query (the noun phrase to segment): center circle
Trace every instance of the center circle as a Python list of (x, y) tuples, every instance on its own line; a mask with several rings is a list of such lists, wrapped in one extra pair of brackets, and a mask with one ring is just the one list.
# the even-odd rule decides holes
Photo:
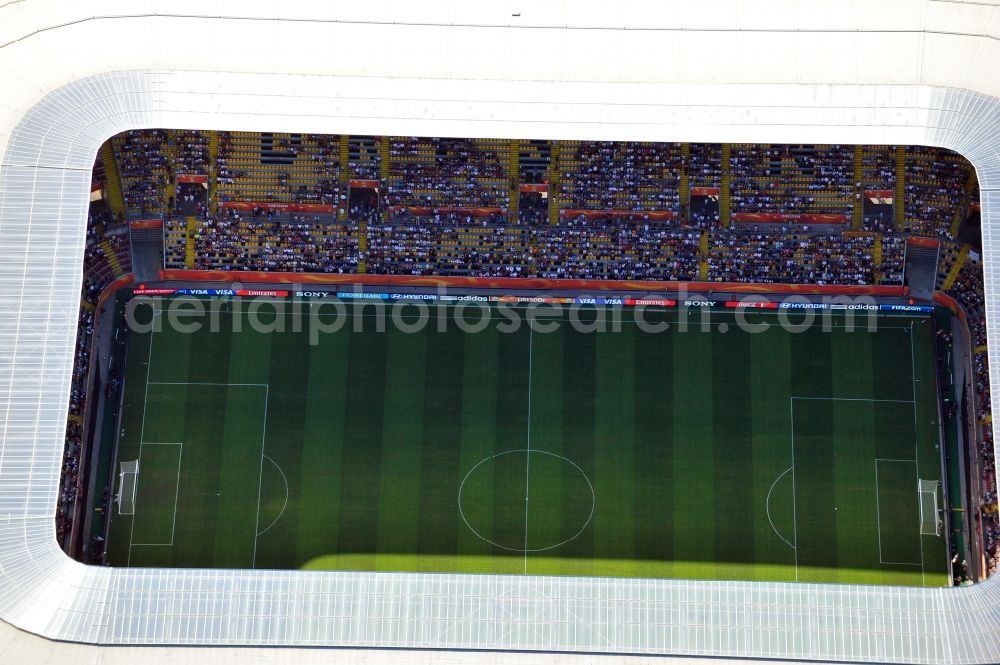
[(561, 455), (540, 449), (516, 449), (501, 452), (481, 460), (470, 469), (462, 480), (458, 494), (458, 508), (465, 526), (480, 539), (500, 549), (521, 553), (540, 552), (557, 548), (574, 540), (587, 529), (593, 516), (596, 501), (592, 484), (582, 469), (571, 460)]

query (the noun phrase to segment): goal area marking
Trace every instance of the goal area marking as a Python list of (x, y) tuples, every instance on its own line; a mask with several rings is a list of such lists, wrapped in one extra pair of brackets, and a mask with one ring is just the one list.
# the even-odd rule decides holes
[[(879, 563), (883, 565), (897, 565), (919, 567), (924, 574), (925, 565), (922, 538), (926, 535), (940, 536), (940, 523), (937, 514), (939, 482), (920, 479), (915, 442), (914, 459), (875, 458), (873, 462), (875, 469), (876, 528), (878, 537)], [(919, 553), (920, 560), (913, 562), (901, 562), (885, 561), (882, 552), (880, 503), (878, 473), (879, 463), (905, 463), (914, 465), (915, 495), (920, 511), (919, 538), (921, 542)], [(916, 400), (835, 397), (789, 396), (790, 412), (791, 467), (782, 473), (780, 477), (791, 471), (792, 483), (793, 543), (788, 543), (794, 551), (795, 559), (796, 582), (799, 578), (796, 493), (795, 452), (795, 427), (794, 404), (796, 400), (811, 400), (911, 404), (916, 422)]]
[[(119, 502), (119, 515), (131, 516), (132, 521), (129, 538), (128, 563), (130, 565), (133, 547), (170, 547), (174, 546), (179, 496), (183, 442), (162, 442), (141, 440), (145, 427), (145, 417), (148, 406), (149, 386), (203, 386), (249, 388), (262, 388), (264, 392), (264, 405), (261, 431), (260, 462), (255, 523), (256, 521), (251, 567), (255, 566), (256, 559), (257, 539), (262, 534), (256, 532), (259, 528), (261, 494), (263, 482), (263, 469), (265, 453), (266, 423), (268, 413), (269, 383), (182, 382), (150, 381), (147, 376), (139, 445), (139, 458), (133, 462), (122, 462), (119, 487), (126, 488), (126, 482), (131, 484), (129, 489), (132, 499)], [(142, 465), (143, 450), (149, 446), (178, 446), (170, 536), (167, 542), (134, 542), (138, 490)], [(132, 511), (124, 512), (123, 507)], [(122, 495), (121, 488), (118, 495)]]

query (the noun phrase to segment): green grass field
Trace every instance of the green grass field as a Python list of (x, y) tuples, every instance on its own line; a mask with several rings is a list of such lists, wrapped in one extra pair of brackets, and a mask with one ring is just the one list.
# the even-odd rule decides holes
[[(420, 333), (343, 329), (310, 346), (308, 330), (267, 333), (233, 329), (234, 314), (222, 313), (222, 331), (131, 333), (118, 462), (138, 461), (138, 474), (115, 480), (128, 508), (114, 508), (107, 550), (112, 566), (290, 568), (808, 581), (941, 586), (948, 582), (944, 536), (922, 535), (918, 479), (941, 479), (932, 324), (927, 317), (879, 317), (877, 332), (847, 331), (838, 317), (832, 330), (741, 332), (730, 311), (713, 312), (710, 327), (652, 333), (626, 322), (620, 332), (578, 332), (563, 324), (557, 332), (499, 332), (494, 324), (475, 334), (429, 326)], [(675, 322), (679, 313), (667, 311), (646, 318)], [(747, 318), (774, 323), (775, 314), (762, 312)]]

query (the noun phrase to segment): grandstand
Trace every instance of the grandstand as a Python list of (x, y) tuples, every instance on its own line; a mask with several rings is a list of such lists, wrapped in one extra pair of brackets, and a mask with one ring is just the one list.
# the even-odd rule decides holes
[[(924, 272), (931, 278), (930, 290), (955, 298), (953, 309), (969, 319), (971, 329), (982, 331), (982, 271), (970, 246), (938, 239), (960, 231), (972, 202), (966, 199), (976, 190), (973, 172), (953, 152), (888, 146), (724, 145), (638, 142), (539, 142), (146, 130), (115, 137), (116, 163), (95, 164), (95, 177), (108, 179), (107, 173), (122, 173), (121, 188), (104, 187), (90, 225), (94, 257), (115, 256), (113, 272), (95, 283), (106, 287), (110, 278), (127, 272), (127, 260), (119, 255), (129, 235), (158, 220), (162, 223), (162, 266), (174, 280), (197, 279), (201, 270), (210, 282), (221, 273), (500, 279), (583, 280), (579, 284), (662, 284), (669, 288), (711, 292), (744, 284), (776, 295), (792, 287), (890, 289), (883, 291), (912, 305)], [(922, 553), (918, 565), (910, 562), (913, 550), (894, 545), (899, 533), (880, 531), (875, 564), (861, 558), (850, 573), (843, 559), (832, 575), (812, 568), (789, 567), (748, 553), (738, 555), (742, 565), (711, 563), (721, 552), (710, 548), (687, 568), (671, 562), (667, 550), (648, 550), (646, 568), (619, 557), (636, 555), (617, 551), (614, 564), (596, 563), (606, 547), (596, 540), (584, 570), (559, 557), (534, 561), (549, 573), (589, 570), (591, 575), (729, 577), (855, 582), (856, 579), (890, 584), (940, 584), (946, 571), (950, 583), (980, 579), (996, 567), (996, 514), (991, 510), (989, 473), (972, 474), (976, 481), (954, 481), (958, 487), (946, 499), (935, 494), (934, 506), (946, 513), (944, 501), (961, 511), (975, 510), (975, 520), (961, 522), (954, 539), (940, 537), (944, 519), (886, 485), (900, 470), (889, 465), (908, 458), (906, 452), (877, 452), (871, 483), (881, 511), (919, 510), (927, 523), (915, 537)], [(211, 558), (183, 543), (206, 540), (195, 525), (203, 520), (182, 519), (178, 532), (178, 511), (150, 517), (155, 496), (171, 495), (167, 487), (156, 488), (159, 461), (146, 451), (147, 439), (196, 441), (211, 422), (175, 434), (143, 435), (138, 442), (124, 435), (114, 445), (120, 466), (133, 465), (129, 497), (122, 497), (124, 476), (102, 469), (107, 484), (98, 495), (96, 484), (89, 491), (110, 519), (92, 520), (88, 534), (67, 516), (84, 512), (86, 503), (74, 501), (73, 485), (83, 497), (85, 481), (78, 472), (82, 434), (79, 406), (72, 412), (64, 474), (64, 507), (60, 509), (58, 530), (69, 552), (111, 565), (258, 565), (258, 533), (250, 560), (224, 554), (241, 550), (223, 537)], [(129, 337), (132, 346), (146, 343), (149, 357), (147, 364), (118, 364), (126, 376), (111, 378), (116, 391), (125, 378), (124, 431), (172, 431), (149, 415), (149, 386), (191, 383), (191, 374), (164, 374), (151, 366), (180, 361), (201, 367), (199, 375), (216, 385), (230, 385), (224, 376), (213, 373), (211, 359), (153, 354), (151, 339)], [(414, 551), (365, 552), (362, 545), (327, 544), (331, 551), (313, 550), (313, 557), (289, 557), (289, 550), (260, 551), (264, 566), (432, 571), (455, 570)], [(256, 521), (279, 534), (296, 477), (304, 472), (273, 442), (263, 458)], [(975, 375), (977, 424), (960, 435), (971, 447), (991, 438), (987, 365), (981, 333), (970, 348), (969, 375)], [(748, 536), (749, 542), (776, 538), (798, 548), (797, 536), (786, 536), (778, 484), (769, 470), (759, 482), (768, 487), (765, 515), (771, 530)], [(175, 482), (174, 500), (182, 488), (197, 495), (212, 491), (211, 481), (182, 472), (181, 457), (166, 455), (162, 483)], [(480, 562), (490, 551), (475, 554), (476, 546), (457, 544), (458, 571), (511, 572), (510, 563), (494, 558), (491, 565)], [(547, 204), (559, 213), (537, 215), (529, 198), (514, 211), (508, 193), (521, 191), (521, 182), (552, 195)], [(138, 155), (122, 155), (123, 149), (145, 154), (154, 141), (166, 154), (145, 172)], [(934, 195), (921, 199), (920, 211), (906, 197), (924, 197), (927, 185), (920, 178), (961, 194), (958, 199)], [(902, 179), (908, 182), (902, 202), (891, 195), (898, 170), (889, 157), (903, 154)], [(961, 430), (957, 414), (947, 411), (958, 396), (941, 387), (948, 420), (940, 426)], [(871, 342), (878, 357), (906, 347), (888, 335), (885, 342)], [(587, 472), (600, 474), (602, 466), (578, 467), (596, 495), (607, 491), (600, 481), (591, 481)], [(953, 332), (946, 318), (935, 321), (949, 357)], [(921, 484), (943, 483), (948, 470), (935, 473), (920, 465)], [(128, 191), (147, 192), (146, 202), (163, 202), (158, 210), (130, 202)], [(874, 191), (882, 193), (878, 220), (863, 213)], [(172, 522), (168, 547), (158, 541), (155, 522)], [(409, 367), (416, 377), (451, 362), (433, 356), (428, 367)], [(246, 374), (248, 385), (276, 386), (267, 374)], [(898, 565), (917, 565), (919, 577), (878, 569)], [(81, 326), (91, 325), (95, 303), (86, 301), (81, 311)], [(270, 515), (268, 494), (285, 492), (282, 506)], [(129, 210), (128, 219), (113, 223), (107, 206)], [(84, 345), (77, 374), (86, 377), (90, 354)], [(294, 366), (296, 353), (285, 351), (271, 362)], [(729, 221), (722, 219), (724, 184), (729, 184)], [(821, 549), (836, 548), (839, 537), (818, 536)], [(185, 417), (160, 407), (169, 423), (180, 424)], [(918, 368), (916, 344), (909, 362), (914, 378), (924, 370)], [(282, 478), (276, 491), (263, 481), (276, 471)], [(193, 501), (186, 506), (207, 516), (215, 510)], [(404, 521), (383, 526), (396, 534), (410, 529)], [(206, 337), (212, 357), (229, 353)], [(904, 224), (898, 232), (892, 221), (902, 203)], [(191, 175), (188, 182), (161, 178), (161, 173)], [(234, 477), (235, 487), (253, 488), (250, 478)], [(681, 544), (699, 537), (690, 532), (672, 537)], [(432, 420), (410, 426), (413, 431), (437, 427)], [(351, 385), (316, 389), (350, 394)], [(829, 389), (800, 387), (799, 392), (825, 394)], [(232, 513), (233, 523), (247, 523), (251, 516)], [(947, 547), (962, 559), (945, 564)], [(434, 531), (418, 537), (440, 542), (441, 534)], [(864, 365), (847, 370), (849, 376), (868, 372)], [(502, 511), (505, 499), (496, 495), (490, 502)], [(242, 343), (235, 327), (229, 333), (233, 345)], [(438, 297), (425, 293), (408, 296), (425, 301)], [(823, 343), (813, 342), (808, 355), (814, 356)], [(918, 346), (926, 351), (938, 346), (925, 340)], [(859, 542), (849, 548), (861, 554), (867, 546)], [(606, 531), (599, 514), (593, 530)], [(990, 469), (987, 454), (975, 464)], [(240, 419), (251, 423), (255, 406)], [(640, 474), (633, 479), (638, 492), (643, 486)], [(548, 192), (550, 175), (560, 186)], [(969, 558), (979, 553), (980, 564), (969, 565)], [(928, 219), (913, 224), (912, 216), (922, 214)], [(949, 365), (943, 371), (952, 374), (963, 370)], [(390, 501), (382, 510), (401, 511)], [(928, 564), (926, 554), (943, 550)], [(438, 513), (418, 520), (440, 521)], [(433, 481), (448, 488), (447, 476)], [(424, 390), (416, 386), (407, 390), (413, 396)], [(278, 542), (295, 542), (292, 532)], [(311, 543), (317, 535), (298, 535)], [(305, 375), (295, 385), (308, 385)]]

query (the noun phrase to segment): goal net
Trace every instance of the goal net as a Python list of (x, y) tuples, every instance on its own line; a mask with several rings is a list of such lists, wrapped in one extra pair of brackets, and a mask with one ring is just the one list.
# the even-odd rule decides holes
[(919, 479), (918, 484), (920, 519), (921, 526), (920, 531), (921, 535), (935, 535), (939, 536), (942, 525), (938, 509), (938, 493), (939, 481)]
[(135, 509), (135, 502), (138, 472), (138, 460), (132, 461), (124, 461), (120, 463), (118, 490), (115, 500), (120, 515), (134, 515)]

